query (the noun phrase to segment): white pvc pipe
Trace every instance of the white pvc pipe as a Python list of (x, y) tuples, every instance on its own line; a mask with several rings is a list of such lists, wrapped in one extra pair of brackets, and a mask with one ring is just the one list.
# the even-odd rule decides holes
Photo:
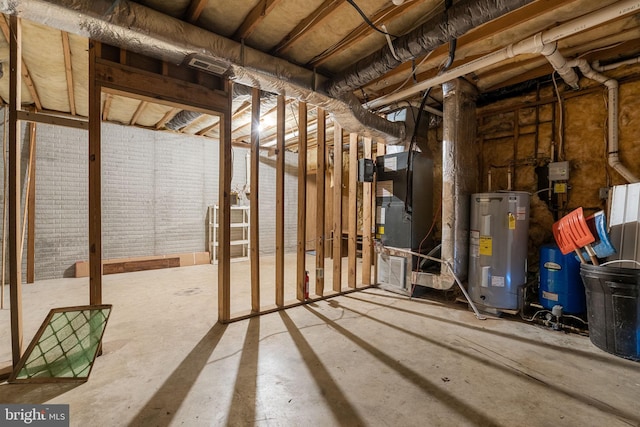
[(406, 89), (387, 96), (381, 97), (363, 105), (366, 109), (374, 109), (410, 97), (419, 92), (478, 70), (498, 63), (521, 54), (534, 53), (542, 53), (545, 46), (558, 40), (589, 29), (613, 19), (618, 18), (636, 12), (640, 9), (640, 0), (623, 0), (563, 24), (532, 37), (511, 45), (433, 77)]
[(626, 60), (615, 63), (609, 64), (605, 66), (600, 66), (598, 59), (592, 63), (591, 66), (595, 71), (601, 72), (608, 71), (619, 67), (625, 65), (635, 64), (640, 63), (640, 57), (630, 59)]

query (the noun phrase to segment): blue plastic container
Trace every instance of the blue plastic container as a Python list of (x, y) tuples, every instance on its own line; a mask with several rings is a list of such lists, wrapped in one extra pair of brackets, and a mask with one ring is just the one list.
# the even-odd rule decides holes
[(580, 314), (586, 312), (586, 294), (582, 279), (580, 275), (580, 264), (575, 258), (573, 253), (563, 255), (557, 245), (553, 244), (549, 244), (541, 247), (540, 252), (540, 267), (539, 272), (540, 276), (539, 297), (540, 302), (543, 307), (550, 310), (556, 305), (561, 305), (563, 308), (563, 312), (571, 314)]

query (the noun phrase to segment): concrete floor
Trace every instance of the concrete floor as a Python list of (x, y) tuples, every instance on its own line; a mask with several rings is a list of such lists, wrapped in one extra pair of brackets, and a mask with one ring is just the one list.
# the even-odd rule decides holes
[[(105, 276), (104, 301), (115, 306), (104, 337), (104, 354), (97, 359), (89, 382), (78, 385), (0, 385), (0, 403), (70, 403), (71, 426), (259, 425), (264, 426), (466, 426), (640, 426), (640, 365), (608, 354), (594, 347), (586, 337), (554, 331), (518, 321), (499, 319), (478, 321), (465, 306), (426, 300), (413, 300), (375, 288), (223, 326), (216, 324), (216, 266), (200, 266)], [(88, 302), (88, 279), (59, 279), (24, 286), (25, 346), (50, 308)], [(233, 297), (238, 309), (248, 303), (248, 263), (233, 264)], [(9, 310), (0, 310), (0, 361), (10, 359)], [(272, 267), (272, 259), (263, 259), (264, 273)], [(263, 300), (270, 298), (271, 290), (263, 291)], [(290, 267), (294, 272), (295, 256)]]

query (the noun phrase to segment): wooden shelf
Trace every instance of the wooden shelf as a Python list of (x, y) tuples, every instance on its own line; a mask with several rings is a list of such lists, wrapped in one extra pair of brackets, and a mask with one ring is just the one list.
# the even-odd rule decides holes
[[(230, 226), (232, 230), (230, 246), (231, 246), (231, 261), (241, 261), (249, 259), (249, 247), (250, 243), (249, 239), (250, 227), (249, 217), (250, 213), (249, 206), (239, 205), (235, 205), (231, 207), (231, 222)], [(218, 220), (219, 218), (218, 205), (209, 206), (209, 248), (211, 255), (211, 264), (217, 264), (218, 260), (218, 231), (219, 227)]]

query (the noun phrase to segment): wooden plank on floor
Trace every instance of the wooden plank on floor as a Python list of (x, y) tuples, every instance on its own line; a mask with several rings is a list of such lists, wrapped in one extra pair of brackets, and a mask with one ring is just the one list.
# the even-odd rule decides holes
[(166, 258), (145, 260), (110, 263), (103, 264), (103, 275), (152, 270), (177, 267), (180, 267), (180, 257), (173, 257), (171, 258)]
[(326, 142), (326, 114), (325, 110), (321, 108), (317, 108), (317, 161), (316, 184), (316, 198), (317, 202), (316, 207), (316, 273), (315, 294), (321, 297), (324, 293), (324, 270), (325, 264), (324, 260), (325, 254), (324, 248), (325, 236), (325, 164)]
[(100, 43), (94, 40), (89, 40), (89, 131), (88, 152), (89, 156), (88, 175), (88, 188), (89, 192), (88, 199), (89, 248), (90, 294), (89, 303), (93, 305), (102, 304), (102, 260), (101, 219), (101, 111), (101, 88), (96, 79), (96, 60), (100, 55)]
[(334, 184), (333, 201), (333, 239), (332, 243), (333, 267), (333, 290), (339, 293), (342, 289), (342, 163), (342, 127), (336, 122), (334, 125), (334, 163), (333, 180)]
[(298, 111), (298, 210), (297, 233), (297, 272), (296, 276), (297, 288), (297, 299), (301, 301), (305, 299), (306, 273), (306, 205), (307, 179), (307, 104), (300, 101)]
[(29, 146), (30, 148), (29, 173), (27, 195), (27, 205), (26, 209), (27, 221), (27, 283), (34, 283), (35, 279), (35, 229), (36, 185), (36, 123), (30, 123), (30, 131)]
[(352, 288), (356, 288), (356, 280), (357, 274), (356, 270), (357, 252), (357, 220), (358, 216), (357, 203), (357, 174), (358, 152), (358, 133), (350, 133), (349, 156), (349, 175), (348, 214), (348, 286)]
[[(372, 248), (372, 213), (373, 203), (376, 200), (372, 200), (372, 182), (363, 182), (363, 195), (362, 199), (363, 207), (363, 228), (362, 233), (363, 237), (362, 248), (362, 285), (371, 285)], [(371, 138), (367, 137), (363, 137), (363, 155), (365, 159), (371, 159), (372, 155), (371, 148)]]
[(21, 91), (22, 85), (20, 72), (22, 65), (21, 43), (22, 39), (22, 31), (19, 18), (11, 14), (9, 18), (10, 71), (9, 122), (9, 177), (9, 195), (8, 199), (9, 209), (9, 226), (10, 288), (10, 312), (12, 355), (13, 368), (16, 367), (22, 354), (23, 334), (21, 265), (20, 252), (21, 238), (20, 233), (21, 191), (20, 168), (21, 157), (20, 147), (21, 143), (20, 130), (20, 123), (17, 118), (17, 113), (21, 105)]
[(276, 267), (275, 290), (275, 301), (278, 308), (284, 305), (284, 230), (285, 225), (284, 221), (285, 211), (284, 207), (285, 189), (285, 123), (285, 100), (283, 95), (278, 95), (277, 100), (277, 123), (276, 148), (277, 152), (276, 165)]
[(251, 269), (251, 310), (255, 312), (260, 311), (260, 271), (259, 256), (260, 252), (259, 243), (259, 166), (260, 153), (259, 151), (260, 141), (260, 90), (253, 87), (252, 94), (251, 146), (250, 169), (250, 242), (249, 246)]
[(225, 91), (227, 95), (227, 103), (226, 110), (221, 117), (219, 164), (219, 225), (218, 270), (218, 320), (222, 323), (228, 322), (230, 318), (230, 243), (231, 239), (230, 214), (230, 200), (232, 172), (231, 132), (232, 90), (232, 84), (229, 80), (225, 80)]

